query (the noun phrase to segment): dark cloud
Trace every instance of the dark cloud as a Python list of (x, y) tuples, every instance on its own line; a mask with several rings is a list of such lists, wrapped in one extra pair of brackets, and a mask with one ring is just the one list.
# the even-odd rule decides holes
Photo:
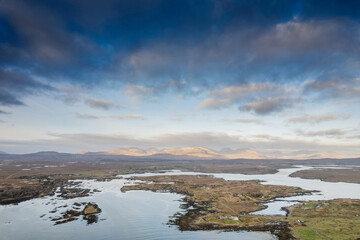
[[(0, 68), (17, 68), (25, 72), (30, 72), (34, 75), (39, 76), (50, 84), (54, 82), (70, 82), (70, 84), (92, 85), (94, 79), (98, 79), (102, 74), (100, 70), (103, 67), (111, 49), (95, 43), (91, 37), (79, 31), (75, 31), (75, 26), (67, 16), (60, 12), (56, 3), (44, 2), (41, 1), (3, 0), (0, 6), (0, 27), (4, 26), (6, 29), (0, 41)], [(107, 60), (106, 65), (111, 64)]]
[(2, 89), (0, 91), (0, 104), (3, 105), (7, 106), (16, 105), (25, 105), (13, 95), (8, 92), (7, 92)]
[(47, 84), (35, 80), (29, 76), (23, 73), (19, 73), (6, 70), (0, 70), (0, 105), (10, 106), (19, 105), (24, 105), (21, 99), (24, 95), (32, 94), (37, 93), (41, 91), (45, 91), (54, 90), (54, 88)]
[[(23, 72), (29, 72), (44, 79), (48, 84), (65, 82), (71, 85), (79, 85), (94, 88), (99, 85), (115, 88), (125, 87), (126, 92), (139, 96), (157, 95), (170, 91), (185, 94), (192, 94), (252, 82), (269, 82), (284, 85), (292, 83), (296, 85), (303, 83), (305, 79), (316, 79), (316, 82), (324, 82), (334, 77), (350, 79), (359, 74), (359, 19), (359, 2), (349, 0), (346, 5), (340, 1), (199, 1), (162, 0), (150, 1), (118, 1), (112, 0), (100, 1), (42, 1), (2, 0), (0, 7), (0, 69), (19, 69)], [(228, 106), (227, 99), (217, 97), (206, 101), (204, 108), (220, 108)], [(22, 104), (12, 90), (1, 93), (1, 99), (12, 105)], [(64, 101), (75, 102), (80, 100), (74, 95), (66, 95)], [(347, 95), (358, 96), (356, 89)], [(309, 91), (315, 87), (308, 85)]]
[(175, 80), (183, 85), (177, 90), (191, 89), (192, 86), (204, 86), (208, 88), (212, 88), (248, 82), (259, 82), (263, 81), (283, 83), (296, 83), (308, 78), (321, 76), (325, 78), (350, 74), (356, 74), (360, 51), (358, 46), (359, 38), (354, 32), (359, 32), (360, 26), (358, 22), (335, 19), (301, 21), (300, 19), (292, 19), (288, 21), (275, 24), (271, 26), (244, 26), (234, 23), (220, 34), (211, 34), (200, 44), (181, 44), (170, 42), (166, 38), (143, 45), (125, 56), (117, 59), (113, 72), (122, 78), (131, 79), (141, 84), (146, 84), (155, 87), (160, 87), (170, 80)]
[(324, 80), (325, 79), (314, 80), (306, 83), (304, 91), (310, 93), (318, 93), (322, 96), (333, 97), (339, 98), (340, 97), (349, 98), (353, 97), (358, 98), (360, 97), (360, 78), (346, 78), (344, 79), (338, 78), (334, 79), (330, 79)]
[(64, 31), (61, 23), (54, 17), (52, 9), (48, 9), (39, 3), (35, 3), (30, 4), (24, 1), (10, 1), (4, 0), (1, 5), (0, 12), (5, 18), (10, 26), (13, 28), (14, 34), (19, 40), (14, 47), (23, 48), (27, 49), (28, 53), (35, 58), (33, 60), (38, 60), (45, 64), (52, 63), (59, 63), (71, 60), (72, 50), (77, 50), (69, 48), (74, 45), (68, 42), (73, 40), (68, 32)]
[(90, 99), (86, 99), (85, 102), (87, 105), (93, 108), (104, 110), (108, 110), (112, 108), (118, 108), (121, 106), (117, 104), (110, 101), (101, 99), (97, 99), (89, 98)]
[(1, 110), (0, 109), (0, 114), (10, 114), (10, 112), (5, 111)]
[(297, 99), (282, 97), (277, 97), (275, 98), (268, 98), (257, 100), (253, 102), (246, 103), (243, 107), (243, 109), (247, 111), (254, 112), (261, 115), (269, 114), (269, 113), (282, 111), (284, 108), (288, 108), (292, 106), (296, 100)]

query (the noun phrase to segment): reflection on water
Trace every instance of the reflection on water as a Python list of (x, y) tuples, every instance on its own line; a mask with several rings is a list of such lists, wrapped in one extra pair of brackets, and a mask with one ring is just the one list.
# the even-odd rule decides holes
[[(182, 195), (170, 193), (156, 193), (144, 191), (131, 191), (123, 194), (119, 189), (129, 181), (121, 178), (108, 182), (83, 181), (84, 188), (98, 189), (102, 191), (91, 196), (77, 199), (62, 199), (53, 196), (30, 200), (16, 205), (0, 206), (0, 226), (1, 240), (28, 239), (147, 239), (241, 239), (245, 240), (262, 239), (277, 239), (268, 232), (227, 232), (211, 231), (181, 232), (174, 226), (167, 225), (170, 216), (182, 209), (179, 208)], [(263, 184), (269, 184), (295, 186), (308, 190), (317, 190), (321, 192), (310, 195), (280, 198), (265, 204), (269, 207), (253, 214), (284, 214), (280, 207), (293, 205), (296, 201), (311, 200), (325, 200), (337, 198), (360, 198), (360, 185), (349, 183), (332, 183), (315, 180), (288, 177), (295, 171), (311, 168), (309, 167), (301, 167), (294, 169), (281, 169), (277, 174), (255, 175), (231, 174), (210, 174), (228, 180), (251, 180), (258, 179), (264, 181)], [(54, 209), (65, 205), (69, 206), (76, 202), (96, 202), (103, 211), (98, 218), (102, 219), (97, 224), (87, 225), (85, 221), (80, 220), (60, 225), (54, 226), (49, 218), (60, 214), (61, 209), (55, 213), (48, 213)], [(150, 173), (137, 175), (146, 176), (157, 175), (202, 174), (204, 173), (171, 171), (164, 173), (154, 174)], [(123, 175), (129, 177), (135, 175)]]

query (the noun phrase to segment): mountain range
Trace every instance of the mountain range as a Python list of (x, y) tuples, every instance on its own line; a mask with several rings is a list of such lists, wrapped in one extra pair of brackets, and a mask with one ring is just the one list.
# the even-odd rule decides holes
[(299, 152), (285, 156), (280, 157), (275, 155), (266, 155), (251, 149), (243, 149), (235, 151), (223, 152), (222, 153), (202, 147), (193, 147), (171, 148), (167, 148), (159, 150), (154, 148), (150, 148), (146, 150), (141, 149), (132, 147), (134, 148), (118, 148), (113, 150), (101, 152), (92, 152), (84, 151), (77, 154), (91, 154), (112, 155), (116, 155), (136, 157), (143, 157), (175, 159), (177, 160), (180, 159), (225, 159), (223, 160), (232, 159), (299, 159), (297, 160), (313, 159), (334, 158), (338, 159), (345, 158), (356, 158), (360, 157), (360, 155), (354, 156), (349, 156), (344, 154), (333, 152)]

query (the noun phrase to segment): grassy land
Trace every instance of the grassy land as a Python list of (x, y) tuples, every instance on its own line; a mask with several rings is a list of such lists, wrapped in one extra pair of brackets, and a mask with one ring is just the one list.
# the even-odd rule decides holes
[(330, 201), (314, 201), (296, 205), (291, 208), (291, 213), (289, 218), (295, 222), (299, 220), (303, 222), (301, 225), (293, 225), (292, 228), (294, 236), (304, 240), (311, 239), (356, 239), (360, 238), (360, 200), (342, 199), (337, 199)]
[(354, 167), (356, 168), (348, 169), (320, 169), (304, 170), (298, 171), (290, 175), (292, 177), (299, 177), (309, 179), (318, 179), (329, 182), (343, 182), (356, 183), (360, 183), (360, 168)]
[(265, 208), (260, 204), (274, 198), (282, 196), (292, 196), (308, 192), (295, 187), (268, 185), (263, 185), (256, 181), (227, 181), (220, 178), (216, 178), (206, 175), (177, 175), (175, 176), (163, 176), (137, 177), (136, 179), (155, 182), (148, 184), (142, 184), (122, 187), (122, 191), (135, 190), (149, 190), (153, 191), (166, 190), (179, 193), (183, 193), (188, 195), (187, 201), (198, 202), (212, 202), (211, 206), (209, 209), (223, 214), (230, 215), (232, 214), (247, 213)]

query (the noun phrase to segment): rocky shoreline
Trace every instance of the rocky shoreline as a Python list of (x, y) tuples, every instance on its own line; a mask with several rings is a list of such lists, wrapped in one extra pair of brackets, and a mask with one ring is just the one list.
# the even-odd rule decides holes
[(38, 177), (19, 177), (22, 179), (37, 181), (35, 186), (27, 187), (24, 186), (19, 188), (6, 188), (0, 190), (0, 205), (17, 204), (24, 201), (45, 196), (53, 195), (58, 187), (62, 186), (67, 183), (68, 179), (62, 179), (45, 176)]
[(288, 223), (284, 221), (272, 222), (267, 223), (269, 224), (246, 226), (241, 226), (234, 224), (230, 224), (210, 223), (212, 222), (204, 223), (197, 223), (196, 221), (199, 217), (207, 215), (209, 213), (215, 213), (208, 209), (211, 205), (211, 202), (196, 203), (188, 200), (186, 196), (183, 200), (182, 209), (186, 210), (185, 214), (180, 212), (174, 214), (172, 218), (171, 218), (167, 224), (177, 226), (180, 231), (207, 231), (211, 230), (230, 231), (268, 231), (272, 234), (277, 236), (279, 240), (293, 239)]
[[(40, 178), (31, 177), (30, 179), (40, 182), (36, 187), (29, 188), (5, 189), (0, 191), (0, 205), (18, 204), (18, 203), (36, 198), (47, 196), (56, 196), (56, 198), (64, 199), (71, 199), (87, 197), (101, 190), (96, 189), (89, 189), (81, 186), (81, 181), (66, 178), (38, 177)], [(49, 217), (51, 221), (55, 221), (54, 225), (63, 224), (77, 220), (81, 218), (89, 224), (98, 222), (98, 214), (102, 212), (97, 204), (92, 202), (76, 202), (69, 207), (66, 203), (64, 206), (59, 206), (49, 212), (51, 214), (57, 213), (59, 209), (68, 208), (66, 211), (61, 212), (61, 216)], [(95, 179), (98, 181), (109, 181), (113, 179), (105, 178), (103, 179)], [(45, 217), (48, 214), (42, 214), (41, 218)], [(56, 199), (52, 197), (51, 201)], [(48, 202), (46, 205), (50, 204), (52, 202)]]
[[(17, 188), (6, 188), (0, 189), (0, 205), (18, 204), (18, 203), (36, 198), (54, 195), (57, 190), (60, 189), (60, 197), (67, 199), (89, 196), (95, 192), (100, 191), (95, 189), (91, 193), (90, 189), (85, 189), (80, 187), (76, 187), (80, 182), (74, 180), (73, 178), (65, 177), (57, 178), (59, 177), (42, 176), (38, 177), (19, 177), (22, 179), (31, 180), (37, 182), (31, 186), (25, 186)], [(95, 178), (96, 181), (110, 181), (118, 177), (110, 178), (106, 178)], [(94, 178), (79, 178), (78, 180), (94, 180)]]

